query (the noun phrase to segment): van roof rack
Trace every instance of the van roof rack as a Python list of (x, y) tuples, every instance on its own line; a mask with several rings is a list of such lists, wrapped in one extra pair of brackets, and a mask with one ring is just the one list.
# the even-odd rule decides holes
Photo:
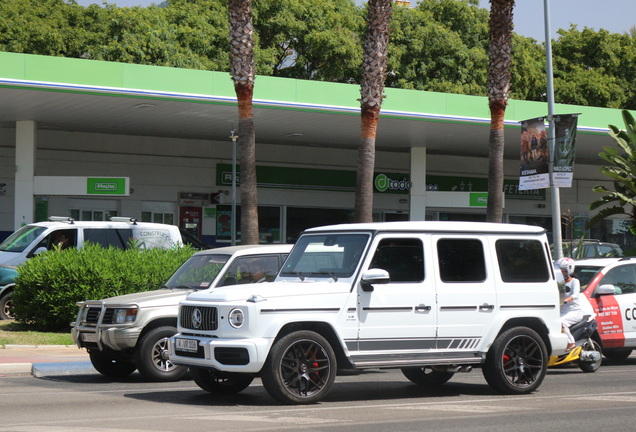
[(70, 224), (74, 224), (74, 219), (70, 217), (50, 216), (48, 218), (49, 221), (56, 222), (67, 222)]
[(137, 219), (136, 218), (128, 217), (124, 217), (112, 216), (114, 217), (110, 217), (110, 221), (117, 222), (130, 222), (134, 225), (138, 224), (137, 223)]

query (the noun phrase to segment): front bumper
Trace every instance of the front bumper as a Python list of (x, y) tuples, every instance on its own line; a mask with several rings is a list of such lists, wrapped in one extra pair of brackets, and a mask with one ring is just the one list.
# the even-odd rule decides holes
[[(178, 334), (169, 339), (168, 353), (170, 361), (175, 364), (191, 367), (211, 368), (226, 372), (249, 373), (258, 373), (263, 367), (273, 340), (269, 338), (225, 339), (185, 336)], [(177, 348), (177, 339), (186, 340), (194, 340), (198, 349), (197, 353), (184, 351)]]
[(110, 326), (100, 327), (82, 326), (76, 327), (74, 326), (71, 331), (73, 339), (77, 346), (81, 348), (97, 348), (101, 351), (107, 349), (118, 351), (122, 351), (132, 349), (136, 346), (138, 340), (142, 329), (134, 327), (114, 327)]

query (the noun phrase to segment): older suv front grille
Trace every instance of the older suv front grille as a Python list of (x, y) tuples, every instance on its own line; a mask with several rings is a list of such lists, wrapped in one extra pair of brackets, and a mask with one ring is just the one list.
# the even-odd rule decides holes
[(180, 324), (182, 328), (190, 329), (196, 331), (200, 331), (217, 330), (218, 326), (217, 308), (213, 307), (187, 306), (181, 306), (180, 311)]
[(101, 308), (93, 307), (89, 307), (86, 316), (86, 323), (89, 324), (97, 324), (101, 312)]
[[(89, 307), (86, 315), (86, 319), (85, 323), (96, 325), (99, 321), (102, 310), (102, 308), (98, 307)], [(102, 320), (102, 324), (112, 324), (114, 315), (114, 309), (105, 308), (104, 315)]]

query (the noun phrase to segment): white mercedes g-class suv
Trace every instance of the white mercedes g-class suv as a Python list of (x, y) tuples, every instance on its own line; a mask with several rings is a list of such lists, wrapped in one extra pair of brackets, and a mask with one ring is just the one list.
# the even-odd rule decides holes
[(283, 403), (314, 403), (328, 395), (338, 371), (399, 367), (408, 380), (421, 385), (442, 385), (457, 372), (466, 372), (479, 365), (489, 385), (503, 394), (526, 394), (538, 388), (545, 376), (549, 355), (564, 353), (567, 342), (559, 321), (560, 297), (544, 229), (523, 225), (453, 222), (394, 222), (330, 226), (310, 229), (301, 235), (273, 284), (226, 288), (222, 287), (191, 293), (179, 305), (178, 334), (169, 339), (169, 358), (173, 363), (188, 366), (195, 382), (205, 391), (220, 394), (242, 391), (258, 375), (268, 393)]

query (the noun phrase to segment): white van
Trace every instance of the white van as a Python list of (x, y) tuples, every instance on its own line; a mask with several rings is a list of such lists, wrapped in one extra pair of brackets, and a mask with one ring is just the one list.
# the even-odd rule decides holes
[(17, 230), (0, 244), (0, 264), (16, 266), (37, 254), (43, 251), (53, 249), (58, 242), (60, 238), (66, 238), (62, 248), (73, 247), (82, 248), (87, 241), (107, 247), (111, 246), (125, 249), (131, 239), (135, 240), (142, 249), (157, 248), (169, 248), (182, 245), (183, 241), (178, 227), (173, 225), (138, 222), (132, 218), (111, 218), (111, 221), (75, 221), (71, 218), (63, 217), (51, 217), (48, 222), (39, 222), (26, 225)]
[(144, 249), (159, 248), (170, 248), (183, 245), (184, 241), (177, 226), (164, 224), (137, 222), (134, 218), (114, 217), (109, 221), (75, 221), (71, 218), (65, 217), (51, 217), (48, 222), (39, 222), (26, 225), (17, 230), (0, 244), (0, 319), (12, 319), (11, 309), (12, 305), (11, 294), (15, 285), (14, 280), (17, 275), (16, 267), (37, 254), (56, 247), (61, 248), (75, 247), (82, 248), (87, 241), (107, 247), (111, 246), (126, 249), (130, 241), (134, 240), (137, 246)]

